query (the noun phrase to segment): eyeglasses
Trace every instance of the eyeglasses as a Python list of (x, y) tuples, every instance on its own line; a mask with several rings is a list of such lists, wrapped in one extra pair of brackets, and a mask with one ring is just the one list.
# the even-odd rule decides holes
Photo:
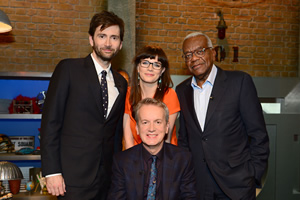
[(150, 62), (146, 60), (142, 60), (140, 63), (140, 66), (144, 68), (148, 68), (150, 65), (151, 63), (153, 68), (153, 69), (158, 70), (162, 68), (162, 64), (158, 62)]
[(213, 47), (209, 47), (207, 48), (199, 48), (191, 52), (188, 52), (182, 55), (182, 56), (186, 61), (190, 61), (192, 59), (193, 55), (193, 54), (198, 57), (198, 58), (203, 57), (205, 56), (205, 52), (207, 49), (211, 49)]

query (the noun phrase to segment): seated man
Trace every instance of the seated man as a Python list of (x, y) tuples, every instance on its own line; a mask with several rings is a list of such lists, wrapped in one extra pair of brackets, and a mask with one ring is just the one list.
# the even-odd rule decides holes
[(158, 199), (168, 200), (181, 199), (196, 199), (195, 178), (194, 169), (191, 158), (191, 154), (187, 151), (176, 146), (164, 142), (164, 138), (168, 132), (169, 124), (169, 112), (167, 107), (163, 102), (150, 98), (146, 98), (138, 103), (134, 111), (137, 124), (137, 131), (141, 138), (142, 143), (125, 151), (117, 153), (114, 157), (112, 170), (113, 172), (111, 189), (110, 190), (108, 200), (114, 200), (125, 199), (129, 200)]

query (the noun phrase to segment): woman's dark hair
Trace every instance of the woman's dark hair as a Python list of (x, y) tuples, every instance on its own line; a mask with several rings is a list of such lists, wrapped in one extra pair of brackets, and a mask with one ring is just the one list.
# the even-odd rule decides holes
[(165, 71), (162, 74), (160, 78), (161, 79), (161, 83), (159, 83), (158, 87), (154, 96), (155, 99), (162, 101), (165, 93), (169, 90), (170, 87), (173, 87), (173, 83), (170, 76), (169, 63), (166, 55), (164, 51), (160, 47), (156, 46), (144, 46), (144, 47), (140, 49), (136, 55), (133, 60), (134, 66), (132, 73), (131, 80), (131, 87), (130, 96), (129, 100), (132, 108), (132, 111), (136, 105), (142, 98), (141, 92), (141, 88), (139, 84), (139, 76), (137, 68), (141, 60), (148, 58), (153, 59), (157, 56), (158, 57), (158, 61), (162, 63), (162, 70), (164, 67)]
[(94, 36), (95, 31), (97, 27), (101, 26), (100, 30), (102, 31), (107, 28), (114, 25), (118, 25), (120, 29), (120, 37), (121, 41), (123, 41), (124, 33), (124, 24), (123, 20), (113, 13), (114, 12), (103, 11), (102, 12), (95, 14), (91, 20), (90, 25), (89, 31), (88, 31), (90, 36)]

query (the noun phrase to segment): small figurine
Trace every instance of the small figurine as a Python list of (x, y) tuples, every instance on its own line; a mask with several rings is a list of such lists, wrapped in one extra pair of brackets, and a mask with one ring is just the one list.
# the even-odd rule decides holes
[(48, 192), (46, 186), (46, 185), (43, 187), (42, 194), (46, 194), (44, 195), (48, 194)]
[(41, 187), (40, 194), (44, 194), (43, 193), (44, 188), (46, 188), (46, 178), (44, 177), (42, 177), (42, 173), (40, 171), (40, 175), (36, 174), (38, 180)]
[(5, 188), (2, 184), (2, 181), (0, 181), (0, 195), (4, 195), (5, 193)]
[(0, 200), (5, 200), (12, 199), (13, 196), (12, 193), (9, 193), (5, 195), (1, 197), (0, 196)]

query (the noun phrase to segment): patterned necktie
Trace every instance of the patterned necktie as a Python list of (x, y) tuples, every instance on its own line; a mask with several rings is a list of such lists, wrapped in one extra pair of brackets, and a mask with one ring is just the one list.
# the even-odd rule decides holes
[(152, 156), (153, 161), (152, 162), (151, 167), (151, 171), (149, 185), (148, 189), (147, 200), (155, 200), (156, 192), (157, 173), (156, 165), (156, 161), (157, 157), (156, 156)]
[(108, 106), (108, 91), (106, 77), (107, 73), (104, 69), (101, 73), (102, 74), (101, 81), (101, 86), (102, 96), (103, 108), (104, 114), (104, 118), (106, 118)]

